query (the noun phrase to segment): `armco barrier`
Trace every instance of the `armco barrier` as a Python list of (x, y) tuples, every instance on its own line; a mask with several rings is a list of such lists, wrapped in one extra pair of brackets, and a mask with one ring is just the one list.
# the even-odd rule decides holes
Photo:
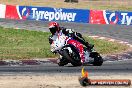
[(132, 12), (117, 11), (113, 11), (112, 13), (112, 11), (102, 10), (103, 11), (99, 10), (90, 10), (90, 16), (89, 23), (94, 24), (112, 24), (127, 25), (132, 25)]
[(4, 5), (0, 4), (0, 18), (13, 19), (18, 19), (29, 20), (33, 20), (50, 21), (55, 21), (72, 22), (86, 23), (95, 24), (110, 24), (127, 25), (132, 25), (132, 12), (118, 11), (99, 10), (91, 10), (75, 9), (58, 8), (44, 7), (27, 6), (20, 6), (8, 5)]

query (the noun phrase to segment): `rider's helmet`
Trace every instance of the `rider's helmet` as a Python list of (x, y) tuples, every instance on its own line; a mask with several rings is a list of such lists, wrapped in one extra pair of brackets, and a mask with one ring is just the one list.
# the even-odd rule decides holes
[(53, 36), (56, 32), (60, 31), (59, 30), (59, 23), (55, 22), (50, 22), (49, 25), (49, 29)]

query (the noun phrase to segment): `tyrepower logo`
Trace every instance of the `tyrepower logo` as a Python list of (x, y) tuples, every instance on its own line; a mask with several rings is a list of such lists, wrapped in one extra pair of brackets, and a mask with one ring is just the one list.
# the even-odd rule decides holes
[(36, 8), (32, 8), (31, 10), (33, 11), (33, 18), (36, 18), (36, 20), (43, 19), (45, 19), (49, 21), (56, 20), (61, 20), (74, 21), (75, 19), (76, 13), (67, 13), (62, 11), (62, 9), (55, 9), (54, 7), (54, 11), (56, 12), (44, 11), (40, 11)]
[(69, 22), (75, 21), (75, 16), (76, 18), (77, 13), (70, 12), (66, 12), (64, 11), (63, 13), (63, 9), (50, 8), (42, 7), (44, 8), (36, 7), (29, 7), (19, 6), (19, 12), (21, 19), (25, 19), (28, 18), (26, 19), (41, 20), (50, 21), (57, 20), (55, 21), (59, 20), (66, 21), (71, 21)]
[(132, 25), (132, 13), (126, 12), (113, 12), (107, 11), (103, 11), (103, 14), (106, 24), (119, 24), (128, 25)]
[(25, 6), (22, 10), (22, 16), (21, 14), (22, 18), (23, 19), (27, 19), (30, 13), (30, 10), (27, 8)]
[(17, 11), (20, 19), (24, 19), (24, 20), (28, 19), (31, 14), (30, 13), (30, 9), (26, 6), (17, 6)]

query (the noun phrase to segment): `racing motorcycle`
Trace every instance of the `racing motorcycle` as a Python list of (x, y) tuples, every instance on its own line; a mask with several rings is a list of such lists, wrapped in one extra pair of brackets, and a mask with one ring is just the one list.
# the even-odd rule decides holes
[[(58, 37), (49, 37), (49, 41), (51, 49), (52, 52), (54, 53), (58, 53), (60, 56), (58, 60), (57, 61), (58, 65), (61, 66), (68, 65), (66, 64), (70, 63), (74, 66), (80, 66), (82, 65), (81, 61), (81, 57), (80, 57), (78, 48), (73, 45), (75, 44), (69, 44), (68, 41), (71, 40), (74, 42), (75, 42), (77, 41), (73, 39), (73, 38), (65, 36), (63, 33), (62, 35), (61, 35)], [(95, 66), (101, 66), (103, 62), (103, 60), (100, 54), (93, 49), (95, 48), (93, 48), (90, 50), (89, 50), (85, 47), (83, 47), (84, 49), (85, 62), (88, 64), (93, 64)]]

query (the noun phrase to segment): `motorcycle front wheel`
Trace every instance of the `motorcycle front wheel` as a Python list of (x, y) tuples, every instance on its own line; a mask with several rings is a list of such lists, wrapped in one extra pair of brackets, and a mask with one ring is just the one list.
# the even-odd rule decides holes
[(74, 66), (81, 66), (82, 65), (81, 60), (79, 54), (75, 51), (73, 50), (75, 49), (72, 49), (72, 53), (71, 55), (67, 49), (64, 49), (63, 52), (64, 57), (68, 59), (70, 63)]
[(59, 66), (63, 66), (68, 64), (68, 60), (66, 58), (62, 57), (63, 58), (59, 58), (57, 61), (57, 63)]

